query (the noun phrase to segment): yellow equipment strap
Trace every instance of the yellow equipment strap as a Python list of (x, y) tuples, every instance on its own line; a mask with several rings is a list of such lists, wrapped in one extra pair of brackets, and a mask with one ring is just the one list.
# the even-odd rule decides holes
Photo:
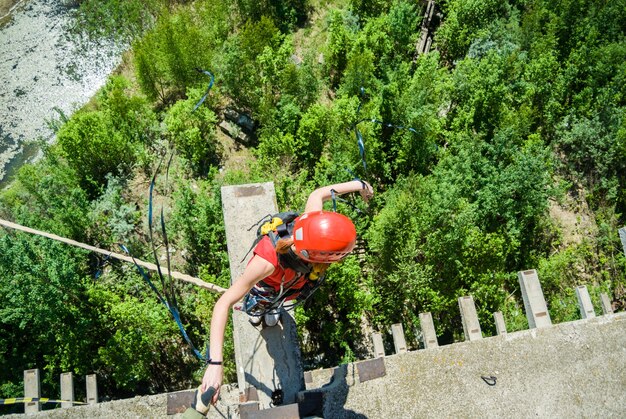
[(34, 402), (43, 403), (70, 403), (78, 405), (86, 405), (87, 403), (81, 402), (44, 398), (16, 397), (18, 398), (15, 398), (0, 399), (0, 405), (5, 405), (21, 403), (30, 403)]

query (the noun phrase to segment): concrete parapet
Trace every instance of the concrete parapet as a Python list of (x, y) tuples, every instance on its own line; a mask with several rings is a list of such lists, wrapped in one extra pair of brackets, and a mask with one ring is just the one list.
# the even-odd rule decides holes
[(530, 329), (537, 328), (548, 327), (552, 324), (550, 316), (541, 287), (536, 270), (532, 270), (522, 271), (518, 272), (518, 278), (524, 303), (525, 310)]
[(61, 399), (68, 402), (61, 402), (61, 408), (68, 408), (73, 406), (74, 398), (74, 380), (72, 371), (67, 373), (62, 373), (60, 377)]
[(623, 390), (626, 382), (626, 354), (623, 349), (626, 345), (626, 313), (598, 318), (558, 324), (552, 327), (514, 332), (473, 342), (447, 345), (427, 351), (415, 351), (383, 359), (387, 375), (367, 382), (354, 381), (354, 364), (338, 367), (334, 376), (320, 391), (324, 391), (324, 417), (333, 418), (492, 417), (622, 417), (626, 403), (626, 394)]
[(586, 319), (595, 317), (595, 311), (591, 301), (591, 299), (586, 286), (582, 285), (575, 288), (578, 301), (580, 313), (582, 319)]
[(460, 309), (465, 339), (471, 341), (482, 339), (482, 333), (475, 306), (474, 301), (472, 296), (458, 297), (459, 310)]
[(298, 404), (294, 403), (293, 404), (277, 406), (270, 409), (259, 410), (254, 408), (246, 410), (240, 409), (240, 419), (300, 419)]
[[(24, 398), (41, 398), (40, 373), (39, 369), (24, 370)], [(26, 414), (35, 413), (40, 411), (41, 407), (40, 403), (36, 402), (29, 402), (25, 404), (24, 408)]]
[(372, 335), (373, 344), (374, 350), (374, 357), (384, 357), (385, 355), (384, 345), (381, 333), (375, 332)]
[(497, 334), (498, 335), (502, 335), (507, 333), (506, 324), (504, 320), (503, 313), (499, 311), (493, 313), (496, 328)]
[(601, 293), (600, 295), (603, 314), (612, 314), (614, 311), (610, 300), (607, 294), (605, 293)]
[(425, 313), (420, 313), (419, 316), (421, 329), (422, 331), (424, 347), (425, 349), (434, 348), (438, 347), (438, 341), (431, 312), (427, 312)]
[(401, 323), (397, 323), (392, 325), (392, 332), (395, 349), (396, 354), (407, 352), (407, 347), (403, 331), (403, 327)]
[(318, 369), (305, 372), (306, 381), (306, 389), (311, 390), (319, 388), (328, 383), (332, 378), (336, 368), (327, 368), (323, 369)]
[(96, 374), (91, 374), (86, 376), (86, 386), (87, 404), (98, 404), (98, 393), (97, 378)]
[[(371, 360), (382, 364), (386, 373), (362, 377), (364, 362), (347, 364), (332, 369), (312, 371), (312, 390), (297, 395), (299, 404), (308, 397), (323, 410), (314, 417), (337, 418), (398, 418), (485, 417), (489, 418), (512, 417), (623, 417), (626, 395), (623, 388), (626, 381), (626, 313), (622, 312), (585, 320), (563, 323), (547, 328), (518, 331), (473, 342), (463, 342), (423, 351), (417, 351)], [(167, 393), (63, 409), (46, 410), (36, 414), (37, 418), (56, 419), (80, 418), (109, 419), (126, 419), (142, 417), (181, 419), (181, 413), (166, 416)], [(239, 418), (238, 389), (224, 384), (217, 406), (210, 409), (208, 417), (212, 419)], [(24, 415), (8, 415), (6, 419), (22, 419)], [(378, 372), (382, 365), (371, 365)]]

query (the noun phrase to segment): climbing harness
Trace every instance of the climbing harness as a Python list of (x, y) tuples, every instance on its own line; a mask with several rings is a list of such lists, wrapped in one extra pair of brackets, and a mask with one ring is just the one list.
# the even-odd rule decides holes
[(202, 97), (196, 104), (194, 107), (192, 112), (196, 111), (197, 107), (198, 109), (206, 99), (214, 83), (214, 77), (212, 73), (206, 70), (204, 70), (200, 68), (195, 68), (195, 70), (210, 77), (210, 81), (205, 93)]
[[(291, 236), (295, 220), (301, 214), (291, 211), (279, 213), (272, 215), (270, 213), (246, 230), (249, 231), (258, 226), (255, 239), (248, 251), (241, 260), (242, 263), (250, 252), (261, 240), (264, 236), (268, 236), (274, 247), (280, 238), (287, 238)], [(279, 256), (280, 261), (283, 266), (293, 269), (294, 271), (306, 274), (310, 271), (309, 267), (298, 258), (290, 249), (287, 254)]]
[[(317, 266), (304, 262), (290, 248), (287, 253), (278, 255), (280, 265), (286, 269), (290, 269), (296, 272), (296, 276), (287, 283), (282, 282), (278, 290), (263, 281), (258, 282), (244, 297), (243, 305), (239, 309), (254, 317), (260, 317), (274, 310), (290, 311), (305, 303), (310, 297), (322, 284), (325, 278), (324, 272)], [(257, 237), (242, 260), (242, 263), (248, 255), (261, 240), (264, 236), (268, 236), (274, 248), (279, 239), (291, 237), (296, 219), (300, 213), (290, 211), (273, 214), (268, 214), (250, 227), (248, 232), (257, 226)], [(305, 283), (300, 289), (293, 289), (294, 286), (303, 276), (307, 278)], [(292, 296), (293, 300), (287, 300)]]
[[(281, 213), (264, 217), (265, 223), (257, 228), (257, 238), (251, 248), (255, 248), (264, 236), (268, 237), (275, 250), (279, 239), (293, 238), (293, 250), (289, 247), (286, 254), (278, 253), (278, 262), (282, 268), (294, 271), (294, 277), (285, 282), (285, 274), (280, 278), (266, 278), (258, 282), (245, 296), (242, 308), (250, 316), (262, 316), (273, 310), (290, 310), (304, 303), (322, 284), (325, 278), (325, 272), (329, 263), (341, 260), (351, 252), (356, 240), (356, 228), (349, 218), (336, 212), (322, 211), (313, 211), (300, 216), (293, 212)], [(254, 224), (249, 230), (260, 224), (263, 220)]]

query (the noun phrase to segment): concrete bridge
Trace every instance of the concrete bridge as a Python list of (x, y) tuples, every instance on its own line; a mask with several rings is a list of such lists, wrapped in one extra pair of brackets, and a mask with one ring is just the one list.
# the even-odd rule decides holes
[[(466, 341), (439, 347), (429, 313), (420, 314), (425, 350), (407, 351), (401, 324), (392, 328), (396, 354), (385, 355), (379, 334), (373, 336), (374, 358), (328, 369), (303, 372), (293, 319), (287, 314), (278, 328), (252, 328), (243, 312), (234, 311), (233, 317), (238, 383), (223, 386), (221, 400), (209, 413), (208, 418), (289, 418), (312, 417), (339, 418), (492, 417), (626, 417), (626, 313), (613, 314), (610, 305), (603, 304), (604, 315), (597, 318), (585, 287), (577, 287), (581, 317), (579, 321), (552, 325), (536, 271), (530, 270), (518, 273), (530, 329), (507, 334), (501, 314), (494, 313), (499, 335), (492, 337), (483, 337), (471, 296), (461, 297), (459, 301)], [(236, 278), (246, 265), (243, 257), (254, 238), (255, 229), (247, 230), (251, 224), (276, 210), (273, 183), (226, 187), (222, 189), (232, 279)], [(185, 391), (34, 413), (38, 417), (61, 418), (88, 417), (101, 418), (178, 417), (190, 401), (194, 391)], [(284, 391), (284, 404), (274, 408), (270, 403), (272, 393), (278, 389)]]

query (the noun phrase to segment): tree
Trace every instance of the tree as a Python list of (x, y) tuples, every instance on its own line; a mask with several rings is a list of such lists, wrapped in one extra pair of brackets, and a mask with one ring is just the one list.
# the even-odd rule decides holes
[[(263, 16), (258, 22), (246, 22), (239, 32), (228, 38), (224, 45), (218, 69), (224, 84), (224, 89), (240, 108), (250, 111), (259, 110), (265, 91), (274, 92), (274, 86), (271, 79), (274, 75), (270, 72), (264, 72), (259, 57), (270, 58), (280, 50), (284, 38), (272, 21)], [(263, 80), (271, 82), (269, 86), (263, 86)], [(282, 65), (286, 64), (283, 59)]]
[(206, 106), (201, 106), (194, 110), (194, 105), (197, 101), (199, 95), (191, 94), (189, 99), (179, 101), (170, 108), (165, 116), (165, 124), (175, 147), (189, 165), (193, 174), (197, 176), (206, 176), (209, 172), (211, 167), (216, 167), (220, 160), (220, 153), (215, 133), (216, 115)]
[(106, 178), (107, 174), (121, 175), (129, 172), (136, 158), (132, 143), (126, 140), (122, 134), (114, 129), (107, 117), (102, 112), (83, 112), (76, 115), (61, 128), (58, 134), (58, 152), (67, 161), (69, 166), (76, 172), (81, 180), (81, 185), (94, 197), (102, 191), (102, 185), (106, 184)]

